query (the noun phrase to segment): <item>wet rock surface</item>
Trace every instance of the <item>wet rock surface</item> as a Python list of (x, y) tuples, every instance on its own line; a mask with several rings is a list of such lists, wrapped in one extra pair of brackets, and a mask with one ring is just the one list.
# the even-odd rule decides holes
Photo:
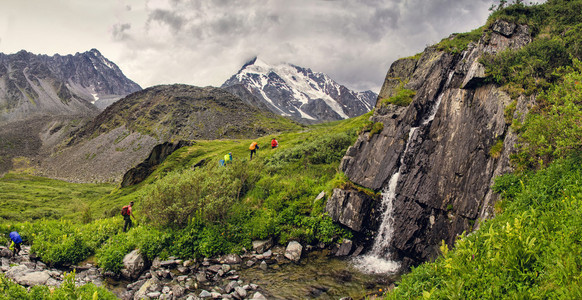
[[(383, 123), (383, 130), (378, 134), (362, 133), (354, 145), (348, 149), (339, 167), (352, 182), (376, 192), (386, 192), (394, 174), (399, 173), (392, 204), (394, 233), (389, 252), (406, 267), (436, 258), (441, 239), (451, 246), (457, 235), (472, 228), (480, 220), (492, 216), (492, 205), (496, 199), (490, 189), (494, 176), (510, 170), (508, 158), (517, 139), (505, 119), (505, 109), (513, 100), (497, 87), (484, 81), (484, 69), (479, 60), (484, 54), (494, 54), (507, 49), (517, 49), (531, 42), (531, 33), (527, 26), (498, 21), (492, 25), (479, 41), (470, 43), (467, 50), (458, 54), (439, 51), (433, 47), (427, 48), (419, 58), (407, 58), (392, 64), (379, 97), (387, 98), (395, 94), (403, 82), (405, 88), (416, 92), (411, 104), (405, 107), (378, 103), (371, 121)], [(356, 197), (357, 191), (335, 191), (326, 209), (334, 220), (356, 230), (362, 226), (371, 229), (360, 220), (374, 219), (373, 212), (363, 208), (370, 203)], [(518, 102), (513, 118), (525, 115), (533, 98), (521, 97)], [(503, 149), (499, 155), (491, 155), (490, 150), (498, 142), (503, 142)]]

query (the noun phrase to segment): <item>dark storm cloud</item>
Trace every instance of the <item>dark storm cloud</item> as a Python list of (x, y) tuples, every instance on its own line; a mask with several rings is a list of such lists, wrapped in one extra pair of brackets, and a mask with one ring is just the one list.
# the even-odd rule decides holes
[[(134, 24), (143, 28), (139, 40), (115, 39), (126, 41), (135, 58), (147, 52), (153, 62), (166, 69), (172, 65), (176, 64), (175, 74), (182, 74), (182, 82), (200, 85), (218, 85), (239, 69), (246, 59), (254, 55), (259, 55), (269, 63), (288, 62), (327, 73), (339, 82), (352, 88), (361, 89), (371, 88), (378, 92), (390, 63), (399, 57), (410, 56), (422, 50), (425, 46), (436, 42), (454, 32), (465, 32), (484, 24), (492, 0), (338, 0), (332, 1), (296, 0), (292, 1), (282, 0), (149, 0), (147, 8), (148, 15), (146, 24)], [(114, 37), (126, 37), (125, 32), (130, 28), (120, 27), (114, 30)], [(171, 51), (171, 55), (163, 54), (164, 47)], [(190, 64), (177, 64), (176, 60), (186, 61)], [(165, 58), (173, 61), (162, 63)]]
[(148, 24), (153, 21), (156, 21), (162, 24), (168, 25), (174, 32), (179, 32), (187, 21), (185, 18), (179, 15), (179, 12), (159, 9), (157, 9), (149, 14)]

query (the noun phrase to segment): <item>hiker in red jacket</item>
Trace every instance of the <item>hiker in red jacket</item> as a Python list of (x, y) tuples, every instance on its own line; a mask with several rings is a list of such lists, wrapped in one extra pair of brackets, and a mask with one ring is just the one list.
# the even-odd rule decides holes
[(272, 138), (271, 145), (272, 149), (277, 148), (278, 146), (278, 141), (274, 138)]
[(123, 232), (125, 232), (131, 228), (132, 226), (132, 222), (131, 217), (133, 217), (135, 219), (134, 215), (132, 213), (132, 206), (134, 203), (132, 200), (129, 204), (129, 205), (123, 207), (121, 213), (125, 221)]

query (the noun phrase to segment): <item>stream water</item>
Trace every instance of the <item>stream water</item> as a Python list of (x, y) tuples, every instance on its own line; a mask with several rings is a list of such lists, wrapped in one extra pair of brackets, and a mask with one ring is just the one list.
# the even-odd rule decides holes
[(242, 278), (259, 285), (268, 299), (338, 299), (349, 296), (355, 299), (362, 299), (383, 293), (390, 285), (398, 279), (398, 275), (365, 274), (354, 267), (351, 259), (330, 258), (325, 251), (308, 253), (298, 264), (272, 265), (266, 270), (255, 268), (244, 269), (240, 273)]

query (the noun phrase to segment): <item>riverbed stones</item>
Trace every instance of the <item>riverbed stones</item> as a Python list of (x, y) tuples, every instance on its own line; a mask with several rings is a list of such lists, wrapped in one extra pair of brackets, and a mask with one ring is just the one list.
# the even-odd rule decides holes
[(284, 256), (288, 259), (292, 261), (297, 262), (300, 260), (303, 248), (301, 244), (296, 241), (291, 241), (288, 245), (286, 249), (285, 254)]
[(132, 279), (137, 279), (144, 270), (146, 266), (145, 264), (145, 260), (143, 256), (139, 250), (135, 250), (127, 254), (123, 259), (123, 266), (121, 273), (125, 278)]

